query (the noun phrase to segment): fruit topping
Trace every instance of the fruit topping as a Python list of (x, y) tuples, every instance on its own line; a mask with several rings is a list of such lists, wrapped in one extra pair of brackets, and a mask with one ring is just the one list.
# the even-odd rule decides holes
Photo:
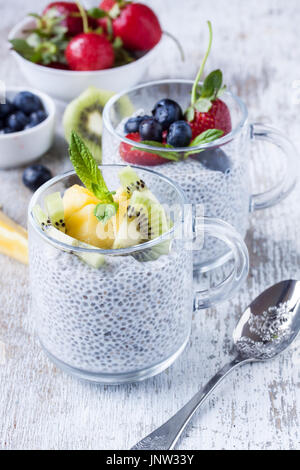
[(55, 192), (45, 197), (45, 204), (48, 216), (50, 220), (52, 225), (60, 231), (65, 232), (64, 206), (62, 198), (59, 192)]
[(35, 191), (42, 185), (53, 177), (49, 169), (44, 166), (40, 164), (36, 164), (28, 167), (24, 170), (22, 179), (25, 186), (29, 188), (30, 190)]
[(28, 246), (27, 231), (8, 217), (0, 210), (0, 253), (4, 254), (13, 258), (25, 264), (29, 263), (28, 262)]
[(180, 148), (186, 147), (190, 144), (192, 137), (192, 131), (190, 125), (186, 121), (182, 120), (173, 123), (169, 128), (169, 130), (167, 136), (167, 143), (172, 146), (175, 147), (182, 147)]
[(134, 170), (129, 166), (126, 167), (126, 168), (121, 171), (120, 170), (119, 176), (120, 182), (128, 198), (130, 198), (133, 192), (136, 191), (143, 191), (147, 188), (145, 182), (141, 179), (138, 176)]
[(120, 144), (119, 151), (121, 158), (128, 163), (144, 166), (153, 166), (163, 164), (167, 162), (168, 160), (154, 153), (147, 152), (134, 146), (134, 142), (141, 143), (141, 139), (139, 133), (126, 134), (126, 138), (132, 140), (132, 144), (130, 144), (123, 142)]
[(127, 119), (129, 120), (125, 123), (124, 130), (127, 134), (139, 132), (139, 127), (142, 122), (147, 119), (151, 118), (152, 117), (146, 115), (144, 116), (138, 116)]
[[(62, 232), (53, 227), (50, 221), (39, 205), (36, 205), (33, 209), (33, 214), (36, 221), (47, 235), (62, 243), (75, 247), (79, 247), (91, 249), (93, 248), (92, 246), (81, 242)], [(76, 252), (76, 255), (84, 262), (95, 269), (99, 269), (105, 262), (105, 258), (102, 254), (94, 253), (90, 252)]]
[(179, 120), (183, 119), (183, 115), (182, 110), (178, 103), (170, 99), (162, 99), (156, 104), (152, 112), (153, 116), (154, 116), (155, 120), (161, 124), (163, 128), (163, 130), (167, 130), (172, 123)]
[(150, 119), (143, 120), (140, 125), (139, 128), (139, 132), (141, 139), (141, 140), (146, 141), (145, 140), (149, 141), (162, 142), (163, 138), (162, 133), (163, 135), (163, 126), (157, 121), (153, 118), (148, 118)]
[(98, 89), (94, 87), (90, 87), (85, 91), (79, 97), (71, 102), (66, 108), (63, 119), (63, 124), (66, 138), (69, 143), (71, 142), (71, 134), (73, 129), (80, 136), (98, 162), (101, 162), (102, 150), (102, 114), (104, 106), (109, 99), (113, 96), (113, 93), (106, 90)]

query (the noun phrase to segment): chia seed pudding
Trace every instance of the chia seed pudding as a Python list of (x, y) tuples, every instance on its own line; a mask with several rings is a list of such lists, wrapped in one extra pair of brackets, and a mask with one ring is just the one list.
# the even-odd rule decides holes
[(119, 374), (146, 369), (167, 360), (183, 348), (189, 337), (192, 311), (192, 298), (190, 294), (191, 278), (191, 253), (184, 250), (179, 241), (174, 240), (169, 254), (161, 256), (157, 260), (144, 263), (136, 260), (133, 256), (106, 256), (105, 263), (101, 269), (96, 270), (85, 264), (75, 255), (57, 249), (37, 238), (37, 234), (31, 229), (30, 257), (31, 261), (30, 268), (31, 282), (34, 287), (34, 293), (32, 307), (37, 324), (37, 332), (43, 346), (51, 355), (73, 368), (95, 373)]

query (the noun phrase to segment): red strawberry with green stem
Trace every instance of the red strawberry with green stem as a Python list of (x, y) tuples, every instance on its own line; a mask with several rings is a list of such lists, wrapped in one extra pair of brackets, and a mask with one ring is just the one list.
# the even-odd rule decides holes
[(185, 115), (192, 129), (192, 137), (193, 139), (209, 129), (217, 129), (221, 130), (227, 135), (232, 129), (232, 125), (230, 112), (225, 102), (219, 98), (225, 89), (226, 88), (222, 85), (223, 77), (221, 70), (217, 70), (208, 75), (203, 84), (199, 86), (199, 81), (203, 73), (207, 59), (211, 49), (213, 36), (211, 23), (208, 22), (210, 36), (209, 45), (206, 54), (194, 83), (191, 96), (191, 105), (187, 110)]
[(112, 20), (112, 26), (114, 37), (120, 37), (123, 43), (124, 48), (135, 51), (146, 51), (152, 49), (160, 40), (162, 36), (162, 30), (158, 19), (153, 10), (144, 4), (127, 2), (123, 0), (103, 0), (100, 4), (100, 9), (108, 13), (108, 17), (99, 19), (100, 24), (101, 26), (106, 25), (109, 16)]
[[(50, 14), (56, 15), (56, 17), (62, 17), (61, 26), (67, 27), (67, 35), (73, 36), (79, 34), (83, 32), (83, 21), (77, 4), (73, 2), (52, 2), (45, 8), (43, 12), (43, 16), (47, 15), (48, 17)], [(91, 18), (88, 18), (89, 26), (95, 28), (97, 27), (97, 22)]]
[(82, 17), (84, 28), (84, 33), (76, 36), (70, 41), (65, 52), (66, 59), (71, 69), (78, 71), (87, 71), (100, 70), (110, 68), (114, 65), (115, 57), (113, 46), (103, 34), (99, 34), (95, 32), (90, 32), (88, 25), (88, 19), (86, 13), (80, 3), (77, 2)]

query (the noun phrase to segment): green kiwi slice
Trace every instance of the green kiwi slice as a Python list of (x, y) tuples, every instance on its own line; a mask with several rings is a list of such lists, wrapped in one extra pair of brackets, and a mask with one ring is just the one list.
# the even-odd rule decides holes
[(63, 201), (60, 192), (55, 192), (45, 197), (45, 204), (48, 215), (52, 225), (60, 231), (65, 233), (66, 229), (65, 230), (64, 211)]
[[(42, 230), (46, 232), (50, 237), (65, 244), (75, 247), (89, 248), (89, 249), (93, 248), (92, 246), (81, 242), (67, 235), (61, 231), (57, 229), (52, 225), (50, 220), (45, 213), (38, 204), (33, 208), (33, 215), (37, 223), (41, 226)], [(85, 263), (94, 268), (99, 269), (105, 262), (105, 258), (102, 254), (94, 253), (76, 252), (75, 254)]]
[(128, 198), (130, 198), (134, 191), (143, 191), (148, 188), (147, 187), (145, 183), (130, 166), (128, 166), (119, 172), (119, 176), (120, 182), (123, 188), (127, 193)]

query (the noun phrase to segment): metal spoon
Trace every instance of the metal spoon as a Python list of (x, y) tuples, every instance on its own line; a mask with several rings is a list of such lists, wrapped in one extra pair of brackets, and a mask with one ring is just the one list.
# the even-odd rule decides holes
[(174, 448), (179, 438), (195, 413), (221, 381), (232, 371), (239, 366), (252, 362), (261, 362), (272, 359), (288, 348), (296, 338), (300, 330), (300, 281), (288, 280), (273, 286), (261, 294), (246, 310), (233, 333), (233, 338), (237, 353), (237, 357), (218, 372), (207, 384), (204, 388), (200, 391), (180, 410), (169, 420), (134, 446), (131, 450), (169, 450)]

